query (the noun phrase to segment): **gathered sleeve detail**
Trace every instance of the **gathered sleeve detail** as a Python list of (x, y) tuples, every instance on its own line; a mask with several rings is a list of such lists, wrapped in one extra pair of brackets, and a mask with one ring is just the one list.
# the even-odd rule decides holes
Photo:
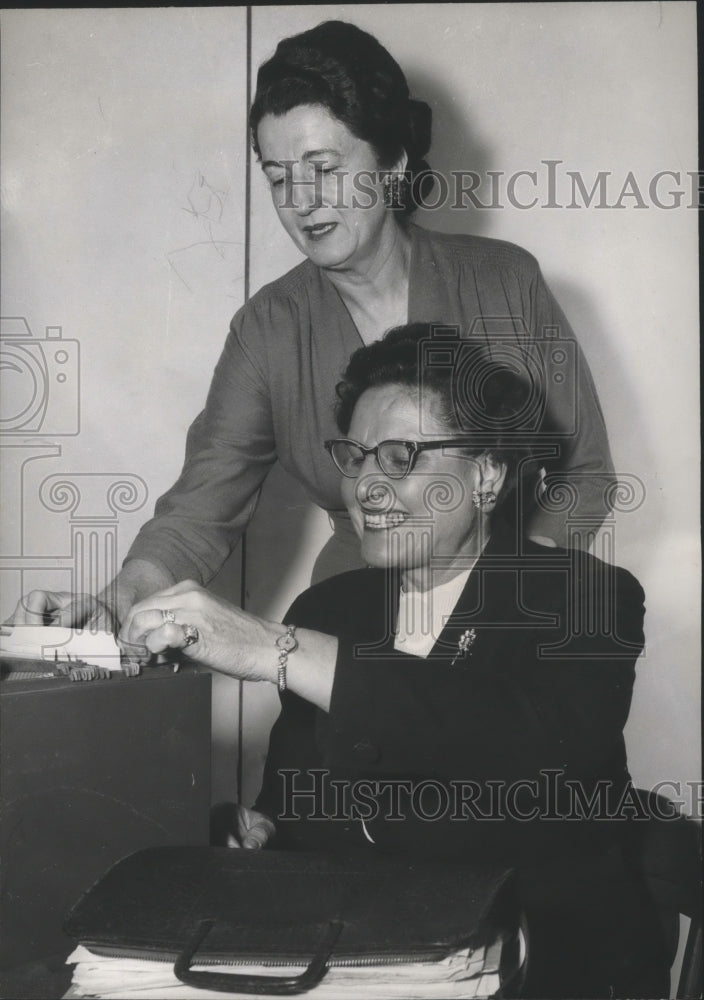
[(270, 341), (277, 336), (285, 343), (287, 331), (296, 330), (295, 305), (280, 296), (273, 304), (270, 297), (261, 297), (244, 306), (234, 317), (220, 358), (216, 366), (205, 407), (189, 428), (184, 465), (177, 481), (156, 503), (154, 518), (144, 525), (129, 552), (128, 558), (141, 558), (164, 565), (177, 579), (192, 578), (205, 584), (215, 575), (235, 546), (254, 511), (261, 486), (277, 456), (271, 406)]

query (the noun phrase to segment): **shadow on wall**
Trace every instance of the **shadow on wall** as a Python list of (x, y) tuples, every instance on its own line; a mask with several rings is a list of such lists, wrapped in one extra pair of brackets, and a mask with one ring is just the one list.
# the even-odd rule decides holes
[[(600, 398), (618, 398), (618, 412), (605, 414), (612, 445), (617, 441), (626, 442), (614, 456), (618, 474), (637, 477), (643, 472), (624, 465), (624, 458), (631, 454), (627, 435), (640, 433), (637, 428), (648, 426), (648, 421), (643, 419), (641, 398), (633, 382), (632, 373), (624, 368), (623, 354), (613, 336), (596, 300), (574, 281), (559, 280), (546, 275), (550, 287), (566, 315), (589, 362)], [(492, 197), (486, 181), (490, 171), (503, 169), (490, 145), (472, 125), (472, 94), (465, 100), (445, 86), (442, 80), (422, 74), (408, 74), (411, 95), (429, 103), (433, 113), (433, 131), (431, 147), (427, 157), (431, 169), (451, 180), (454, 171), (473, 172), (483, 180), (475, 195), (484, 204)], [(497, 213), (475, 208), (467, 195), (456, 207), (451, 196), (437, 208), (418, 209), (413, 219), (426, 228), (451, 233), (497, 237), (493, 222)], [(648, 520), (655, 535), (665, 531), (664, 505), (661, 493), (650, 489), (647, 496)], [(654, 468), (655, 458), (652, 443), (638, 438), (639, 449), (647, 449), (645, 468)], [(440, 199), (441, 195), (437, 182), (429, 198)], [(531, 248), (541, 262), (541, 249), (539, 245)], [(627, 552), (620, 555), (621, 561), (628, 560)], [(466, 177), (464, 183), (468, 189), (472, 181)]]
[[(667, 518), (663, 492), (654, 489), (648, 490), (643, 472), (657, 469), (657, 460), (651, 438), (641, 432), (649, 423), (642, 411), (642, 395), (637, 392), (633, 379), (633, 373), (624, 367), (624, 359), (594, 297), (586, 295), (580, 285), (564, 280), (549, 280), (550, 287), (565, 313), (590, 364), (600, 398), (618, 399), (618, 413), (604, 414), (613, 450), (617, 441), (622, 443), (613, 457), (617, 475), (644, 479), (644, 507), (636, 514), (641, 519), (645, 513), (647, 528), (652, 544), (667, 533)], [(639, 469), (626, 464), (633, 451), (629, 444), (631, 434), (638, 437)], [(633, 561), (628, 553), (618, 550), (614, 555), (614, 562), (623, 565), (631, 565)], [(629, 519), (635, 512), (627, 508), (621, 516)], [(624, 534), (630, 538), (634, 535), (630, 530)]]
[[(449, 91), (439, 79), (409, 74), (409, 84), (411, 95), (428, 103), (433, 111), (432, 144), (426, 158), (432, 170), (451, 180), (453, 171), (472, 171), (482, 178), (491, 167), (492, 158), (490, 148), (472, 127), (471, 116), (466, 109), (467, 104), (471, 105), (471, 99), (458, 108), (458, 98)], [(452, 208), (451, 197), (443, 207), (420, 209), (414, 215), (415, 220), (426, 228), (452, 233), (471, 233), (475, 235), (490, 235), (490, 213), (472, 207), (471, 202), (465, 207)], [(431, 204), (443, 197), (438, 180), (428, 198)], [(482, 189), (481, 200), (487, 199)]]

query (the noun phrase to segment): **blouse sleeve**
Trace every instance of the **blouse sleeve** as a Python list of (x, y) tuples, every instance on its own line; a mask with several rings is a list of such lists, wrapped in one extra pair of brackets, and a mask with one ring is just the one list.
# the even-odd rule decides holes
[(178, 580), (190, 578), (205, 584), (215, 575), (236, 544), (255, 508), (260, 488), (276, 457), (271, 411), (265, 342), (267, 315), (249, 303), (235, 315), (221, 356), (215, 369), (205, 408), (189, 428), (183, 468), (177, 482), (157, 501), (153, 518), (143, 526), (126, 557), (144, 559), (166, 568)]
[(559, 547), (587, 547), (589, 540), (570, 536), (570, 521), (573, 531), (596, 531), (611, 509), (615, 477), (605, 422), (590, 369), (569, 323), (545, 282), (536, 262), (533, 279), (530, 285), (530, 328), (541, 356), (548, 416), (548, 437), (554, 436), (552, 443), (559, 454), (545, 462), (546, 473), (543, 489), (530, 523), (530, 534), (552, 539)]

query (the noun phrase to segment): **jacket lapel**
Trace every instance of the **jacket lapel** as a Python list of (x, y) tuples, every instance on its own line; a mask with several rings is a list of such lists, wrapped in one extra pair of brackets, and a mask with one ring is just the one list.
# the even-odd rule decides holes
[(499, 645), (526, 634), (526, 629), (536, 625), (535, 617), (525, 611), (521, 586), (520, 562), (515, 553), (509, 532), (498, 521), (482, 554), (475, 565), (459, 598), (430, 655), (449, 658), (457, 666), (470, 666), (484, 657), (490, 650), (497, 651)]

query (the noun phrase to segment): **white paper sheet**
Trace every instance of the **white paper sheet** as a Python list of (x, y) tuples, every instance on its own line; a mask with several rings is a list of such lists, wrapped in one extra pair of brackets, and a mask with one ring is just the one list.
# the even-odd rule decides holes
[(113, 671), (121, 670), (120, 649), (111, 633), (102, 631), (94, 633), (86, 629), (81, 630), (57, 626), (15, 625), (4, 626), (0, 638), (0, 653), (10, 657), (19, 658), (67, 661), (78, 660)]

